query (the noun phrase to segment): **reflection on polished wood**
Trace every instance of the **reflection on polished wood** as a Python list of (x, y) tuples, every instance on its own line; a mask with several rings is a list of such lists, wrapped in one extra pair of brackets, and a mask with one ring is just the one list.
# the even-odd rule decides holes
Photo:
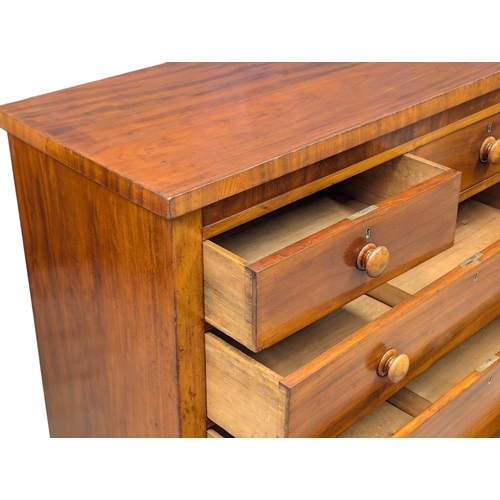
[(11, 137), (11, 148), (28, 270), (50, 433), (52, 437), (138, 437), (205, 436), (204, 351), (201, 258), (201, 219), (198, 211), (172, 222), (157, 216), (104, 188), (16, 139)]
[(156, 213), (168, 217), (176, 217), (251, 188), (430, 117), (500, 88), (500, 63), (211, 63), (168, 63), (29, 99), (0, 107), (0, 125), (12, 134), (104, 186)]
[[(207, 437), (207, 408), (218, 426), (224, 421), (233, 435), (317, 436), (338, 435), (376, 406), (414, 418), (384, 401), (500, 313), (498, 219), (493, 215), (476, 234), (482, 255), (466, 265), (420, 267), (413, 285), (382, 284), (452, 246), (457, 202), (478, 194), (470, 206), (490, 203), (493, 207), (477, 209), (488, 218), (498, 197), (494, 188), (481, 197), (478, 193), (500, 181), (495, 141), (487, 145), (488, 163), (479, 161), (480, 146), (488, 136), (496, 137), (500, 110), (500, 63), (170, 63), (0, 106), (0, 126), (8, 132), (22, 227), (50, 433), (62, 437)], [(338, 189), (337, 196), (354, 201), (333, 214), (334, 220), (315, 230), (317, 212), (298, 216), (304, 223), (291, 240), (271, 250), (267, 241), (241, 252), (224, 247), (222, 241), (244, 230), (243, 224), (264, 224), (271, 213), (309, 203), (304, 197)], [(390, 258), (384, 271), (373, 279), (355, 267), (360, 249), (371, 241), (390, 250)], [(394, 383), (376, 374), (377, 364), (390, 347), (412, 360), (405, 378)], [(250, 336), (247, 345), (260, 353), (255, 354), (214, 330), (227, 322)], [(386, 162), (396, 166), (397, 175), (387, 178)], [(454, 240), (457, 253), (473, 248)], [(215, 425), (208, 435), (228, 435)], [(413, 150), (427, 154), (425, 161), (410, 154)], [(215, 303), (222, 320), (218, 324), (211, 305)], [(262, 338), (251, 337), (262, 324)], [(261, 252), (258, 257), (247, 257), (249, 250)]]

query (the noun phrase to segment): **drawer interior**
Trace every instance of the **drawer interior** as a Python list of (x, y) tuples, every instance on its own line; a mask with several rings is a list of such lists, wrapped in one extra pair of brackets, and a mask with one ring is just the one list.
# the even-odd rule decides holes
[(459, 384), (472, 372), (483, 364), (487, 360), (495, 358), (495, 354), (500, 351), (500, 317), (497, 318), (438, 361), (434, 365), (411, 381), (400, 391), (370, 413), (361, 419), (339, 436), (346, 438), (385, 438), (390, 437), (403, 428), (433, 404)]
[[(403, 428), (455, 387), (477, 367), (500, 351), (500, 316), (499, 316), (442, 358), (421, 374), (409, 382), (398, 392), (344, 432), (338, 437), (390, 437)], [(405, 293), (414, 294), (454, 268), (461, 262), (466, 262), (471, 256), (480, 254), (481, 250), (500, 240), (500, 210), (471, 198), (460, 203), (458, 212), (455, 245), (450, 249), (394, 279), (387, 285), (373, 291), (372, 295), (393, 305), (404, 299)], [(484, 195), (478, 199), (488, 199)]]
[(407, 299), (411, 295), (415, 294), (445, 275), (460, 265), (466, 265), (471, 259), (481, 255), (482, 250), (500, 240), (500, 210), (471, 198), (460, 203), (458, 208), (457, 223), (455, 234), (454, 245), (450, 248), (373, 290), (366, 294), (392, 307)]
[(266, 349), (372, 289), (450, 247), (453, 242), (458, 200), (459, 173), (428, 161), (409, 155), (404, 155), (274, 212), (203, 242), (205, 320), (211, 325), (254, 352)]
[(454, 244), (451, 248), (395, 278), (391, 280), (390, 284), (410, 294), (414, 294), (488, 246), (500, 239), (500, 210), (472, 199), (468, 199), (459, 204)]
[[(355, 346), (361, 345), (368, 331), (379, 334), (382, 320), (392, 308), (447, 274), (469, 258), (500, 239), (500, 210), (468, 198), (459, 207), (455, 246), (436, 256), (396, 279), (354, 300), (291, 336), (258, 353), (252, 352), (216, 330), (207, 334), (207, 373), (209, 417), (237, 437), (256, 436), (280, 436), (286, 434), (286, 414), (283, 410), (289, 403), (284, 399), (285, 387), (294, 387), (292, 380), (302, 380), (315, 372), (316, 367), (329, 365), (333, 377), (338, 379), (339, 388), (330, 389), (337, 392), (344, 382), (356, 384), (355, 379), (344, 373), (346, 358), (338, 358)], [(466, 352), (479, 352), (467, 363), (461, 361), (451, 380), (445, 381), (433, 376), (435, 388), (430, 381), (425, 383), (426, 391), (419, 387), (433, 372), (428, 370), (418, 375), (432, 363), (424, 362), (414, 378), (399, 395), (410, 396), (413, 415), (390, 403), (384, 402), (372, 413), (370, 418), (390, 423), (389, 434), (411, 421), (417, 411), (423, 411), (462, 377), (481, 362), (483, 342), (478, 347)], [(487, 343), (487, 350), (500, 351), (499, 334), (489, 336), (489, 327), (475, 339), (491, 338), (493, 343)], [(491, 316), (465, 335), (470, 336), (495, 316)], [(411, 338), (411, 328), (404, 333), (408, 345), (417, 340)], [(385, 382), (375, 374), (370, 388)], [(372, 346), (364, 354), (375, 353)], [(455, 346), (466, 337), (460, 337), (459, 341), (453, 340)], [(441, 353), (439, 357), (450, 350), (453, 346)], [(371, 363), (366, 357), (364, 365)], [(450, 330), (446, 335), (450, 336), (454, 331)], [(462, 345), (474, 345), (472, 341)], [(446, 339), (438, 345), (445, 345)], [(451, 360), (455, 355), (447, 355)], [(354, 426), (352, 432), (358, 432)]]
[[(297, 370), (321, 354), (342, 341), (390, 309), (386, 304), (365, 295), (352, 301), (346, 305), (278, 343), (258, 353), (251, 352), (242, 346), (238, 346), (241, 351), (279, 376), (284, 377)], [(234, 341), (224, 335), (223, 337), (229, 344), (238, 345)]]
[(362, 296), (289, 337), (261, 352), (255, 353), (238, 344), (231, 338), (216, 330), (206, 333), (207, 375), (207, 400), (208, 418), (218, 424), (235, 437), (288, 437), (288, 412), (290, 408), (290, 394), (281, 383), (287, 375), (305, 370), (307, 376), (315, 371), (314, 366), (334, 346), (354, 335), (358, 330), (389, 310), (390, 307), (370, 297)]
[(404, 155), (308, 197), (215, 237), (211, 240), (223, 248), (250, 262), (258, 260), (283, 248), (299, 241), (346, 218), (352, 217), (364, 210), (423, 182), (447, 170), (439, 165), (408, 155)]

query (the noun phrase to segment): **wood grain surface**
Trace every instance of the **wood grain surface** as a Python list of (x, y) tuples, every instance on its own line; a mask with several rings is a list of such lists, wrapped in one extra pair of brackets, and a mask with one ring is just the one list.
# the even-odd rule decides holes
[(500, 88), (500, 63), (168, 63), (150, 68), (25, 100), (0, 107), (0, 125), (13, 135), (127, 198), (159, 214), (175, 217), (294, 171)]
[(286, 437), (286, 403), (283, 390), (279, 384), (280, 376), (215, 335), (210, 332), (205, 335), (207, 361), (206, 365), (207, 373), (207, 415), (214, 421), (235, 437)]
[(430, 407), (432, 403), (424, 398), (416, 394), (405, 387), (402, 388), (386, 401), (408, 414), (415, 417), (419, 415), (429, 407)]
[(500, 89), (454, 107), (413, 124), (352, 148), (321, 161), (309, 165), (303, 168), (234, 195), (207, 206), (203, 210), (204, 237), (208, 238), (325, 188), (411, 151), (421, 146), (435, 141), (500, 112)]
[(426, 410), (393, 436), (395, 438), (479, 438), (490, 437), (500, 430), (500, 420), (498, 416), (500, 411), (500, 363), (497, 361), (483, 372), (474, 371), (467, 377)]
[(37, 336), (40, 361), (50, 433), (52, 437), (150, 437), (205, 436), (204, 335), (202, 301), (201, 213), (197, 211), (171, 222), (151, 213), (12, 137), (10, 142)]
[[(260, 225), (251, 224), (246, 228), (237, 228), (233, 234), (221, 236), (214, 241), (222, 247), (220, 251), (210, 240), (205, 242), (205, 282), (206, 320), (252, 350), (257, 351), (272, 345), (366, 292), (442, 251), (453, 244), (460, 179), (457, 173), (411, 156), (404, 156), (347, 181), (346, 185), (339, 185), (340, 192), (346, 191), (361, 200), (367, 205), (377, 203), (377, 209), (350, 220), (346, 218), (313, 234), (301, 232), (320, 227), (324, 217), (329, 223), (336, 220), (336, 205), (332, 204), (308, 210), (317, 219), (304, 225), (300, 224), (304, 210), (301, 203), (298, 209), (298, 221), (291, 217), (284, 219), (289, 213), (275, 213), (277, 224), (271, 218)], [(386, 246), (392, 254), (388, 266), (380, 276), (373, 278), (356, 267), (357, 256), (367, 241)], [(289, 244), (297, 226), (302, 239)], [(258, 258), (242, 265), (241, 258)], [(227, 256), (227, 249), (238, 253), (231, 258)], [(276, 239), (288, 247), (273, 246)], [(262, 257), (261, 246), (271, 253)], [(368, 226), (371, 231), (370, 240), (365, 239)]]
[[(500, 241), (483, 250), (483, 256), (464, 267), (460, 266), (390, 310), (373, 299), (362, 297), (306, 328), (258, 354), (236, 348), (215, 335), (207, 336), (207, 373), (209, 416), (236, 436), (273, 436), (302, 437), (337, 436), (346, 429), (491, 321), (500, 313), (500, 293), (496, 284), (499, 278)], [(377, 375), (377, 365), (388, 348), (394, 348), (410, 357), (410, 369), (406, 378), (395, 385)]]
[(407, 385), (408, 390), (420, 397), (434, 403), (393, 437), (489, 437), (500, 429), (500, 421), (498, 414), (500, 407), (500, 352), (500, 318), (497, 318), (464, 342)]
[(334, 437), (343, 438), (390, 438), (400, 429), (412, 421), (412, 416), (408, 413), (387, 402), (383, 402), (364, 418), (360, 419), (338, 436)]
[(500, 240), (500, 211), (494, 208), (471, 199), (463, 202), (459, 205), (454, 243), (452, 247), (422, 264), (391, 280), (390, 284), (410, 294), (414, 294), (437, 279), (474, 255), (480, 253), (487, 247)]
[(500, 165), (489, 162), (484, 163), (480, 161), (479, 154), (480, 148), (484, 140), (489, 136), (496, 134), (500, 136), (500, 114), (496, 114), (438, 140), (432, 142), (413, 151), (414, 154), (462, 172), (461, 191), (465, 190), (500, 172)]
[(500, 345), (500, 317), (497, 317), (442, 358), (379, 406), (340, 435), (340, 437), (357, 437), (361, 438), (382, 437), (423, 437), (427, 438), (462, 437), (490, 437), (500, 430), (500, 421), (498, 414), (500, 407), (500, 391), (499, 386), (500, 362), (498, 349)]
[[(483, 257), (466, 267), (458, 267), (358, 331), (353, 335), (325, 352), (308, 364), (285, 377), (281, 383), (288, 391), (290, 413), (288, 421), (288, 436), (334, 435), (342, 432), (357, 419), (386, 399), (397, 390), (398, 384), (391, 384), (376, 375), (376, 368), (381, 357), (388, 348), (394, 348), (408, 355), (411, 363), (408, 378), (398, 383), (402, 386), (485, 325), (500, 313), (500, 293), (496, 284), (499, 278), (500, 241), (483, 251)], [(475, 274), (479, 271), (479, 279), (475, 279)], [(410, 324), (411, 334), (407, 331)]]

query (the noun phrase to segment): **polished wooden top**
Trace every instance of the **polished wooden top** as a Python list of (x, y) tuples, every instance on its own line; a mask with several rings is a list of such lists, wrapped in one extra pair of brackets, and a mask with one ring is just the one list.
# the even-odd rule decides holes
[(494, 90), (500, 88), (500, 63), (168, 63), (150, 68), (5, 105), (0, 107), (0, 126), (15, 136), (125, 197), (163, 216), (176, 217), (308, 165)]

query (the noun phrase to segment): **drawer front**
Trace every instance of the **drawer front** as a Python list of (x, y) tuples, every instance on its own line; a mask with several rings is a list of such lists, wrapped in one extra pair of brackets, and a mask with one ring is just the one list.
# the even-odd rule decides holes
[[(402, 162), (411, 166), (386, 165), (365, 173), (341, 186), (344, 194), (363, 197), (369, 208), (299, 240), (254, 260), (248, 260), (213, 241), (204, 242), (205, 311), (206, 321), (255, 352), (272, 345), (370, 290), (452, 245), (456, 218), (460, 174), (407, 155)], [(388, 265), (381, 274), (369, 276), (367, 271), (363, 271), (358, 259), (362, 248), (372, 242), (374, 247), (387, 247), (389, 254)], [(410, 181), (415, 175), (411, 168), (437, 168), (436, 174), (425, 180), (405, 189), (399, 187)], [(384, 191), (390, 183), (397, 185), (398, 193), (391, 196), (391, 192), (373, 194), (377, 191)], [(270, 230), (264, 237), (274, 237)]]
[(494, 164), (490, 161), (482, 162), (479, 157), (481, 145), (490, 135), (500, 140), (500, 113), (423, 146), (413, 151), (416, 155), (441, 164), (458, 171), (462, 172), (461, 191), (465, 191), (473, 186), (489, 179), (500, 181), (500, 163), (497, 159)]
[(440, 438), (449, 437), (493, 437), (500, 429), (500, 315), (409, 383), (385, 402), (345, 431), (339, 437), (393, 437), (397, 438), (412, 437)]
[[(359, 331), (350, 339), (327, 352), (324, 357), (327, 361), (315, 367), (314, 376), (310, 377), (310, 366), (293, 374), (280, 382), (289, 390), (290, 412), (288, 419), (288, 431), (290, 435), (338, 435), (355, 420), (386, 399), (398, 389), (500, 313), (500, 241), (485, 251), (481, 258), (464, 267), (459, 267), (416, 294)], [(410, 362), (409, 372), (399, 383), (391, 384), (386, 377), (377, 376), (377, 369), (382, 356), (393, 347), (398, 353), (407, 355)], [(307, 416), (313, 406), (318, 406), (313, 416)]]
[(500, 351), (494, 356), (487, 360), (465, 379), (428, 408), (392, 437), (399, 438), (408, 437), (413, 438), (447, 437), (451, 438), (466, 437), (490, 437), (500, 430)]
[[(500, 242), (497, 242), (472, 259), (447, 274), (286, 376), (281, 377), (258, 362), (215, 336), (207, 338), (207, 392), (209, 417), (235, 436), (278, 436), (295, 437), (336, 436), (393, 394), (405, 384), (500, 314)], [(377, 373), (382, 356), (392, 348), (409, 357), (410, 365), (407, 375), (394, 383)]]

